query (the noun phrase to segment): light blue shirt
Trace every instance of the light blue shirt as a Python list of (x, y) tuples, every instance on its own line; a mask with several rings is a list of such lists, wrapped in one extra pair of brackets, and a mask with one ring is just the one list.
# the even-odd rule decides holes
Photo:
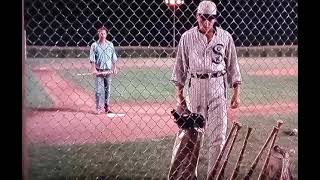
[(109, 41), (104, 42), (106, 43), (100, 44), (100, 43), (96, 41), (97, 42), (92, 43), (90, 50), (90, 63), (95, 63), (96, 67), (97, 68), (103, 70), (111, 70), (112, 66), (112, 64), (116, 62), (117, 61), (117, 57), (113, 43)]

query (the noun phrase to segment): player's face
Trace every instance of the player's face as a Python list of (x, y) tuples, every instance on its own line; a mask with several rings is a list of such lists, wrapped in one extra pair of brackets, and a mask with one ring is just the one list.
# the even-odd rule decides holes
[(97, 33), (99, 34), (99, 39), (106, 39), (107, 34), (106, 30), (101, 30)]
[(197, 14), (197, 19), (200, 30), (207, 32), (211, 31), (213, 30), (213, 26), (216, 20), (216, 17), (214, 15), (202, 14)]

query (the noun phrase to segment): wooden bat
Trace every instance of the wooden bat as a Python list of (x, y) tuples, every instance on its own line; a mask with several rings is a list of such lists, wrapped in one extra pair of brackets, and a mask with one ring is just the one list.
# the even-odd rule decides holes
[(262, 169), (260, 173), (259, 172), (258, 180), (260, 179), (268, 164), (270, 159), (271, 153), (272, 150), (276, 140), (278, 133), (279, 129), (280, 129), (283, 123), (283, 121), (279, 120), (278, 119), (277, 124), (278, 131), (277, 130), (272, 140), (271, 145), (270, 147), (266, 158)]
[(230, 179), (231, 180), (237, 179), (235, 178), (238, 176), (240, 167), (243, 157), (244, 152), (246, 148), (247, 142), (252, 130), (251, 126), (250, 128), (249, 126), (245, 137), (245, 139), (243, 145), (241, 149), (239, 157), (234, 169)]
[(229, 149), (226, 156), (222, 166), (217, 176), (216, 180), (222, 180), (222, 177), (224, 173), (226, 166), (228, 162), (229, 157), (233, 148), (235, 141), (239, 133), (240, 128), (241, 130), (241, 126), (240, 123), (237, 127), (234, 138), (233, 139)]
[(251, 166), (248, 173), (247, 174), (244, 179), (245, 180), (249, 180), (258, 163), (258, 161), (259, 161), (262, 154), (262, 153), (266, 147), (269, 143), (271, 139), (274, 135), (279, 129), (277, 127), (273, 127), (273, 129), (266, 141), (265, 143), (256, 157)]
[(217, 169), (219, 165), (221, 160), (226, 147), (230, 140), (231, 136), (233, 133), (237, 125), (238, 127), (239, 125), (239, 123), (235, 122), (234, 121), (231, 129), (227, 137), (227, 139), (224, 145), (223, 146), (222, 150), (221, 150), (215, 163), (213, 168), (209, 174), (209, 177), (208, 175), (207, 180), (213, 180), (214, 177), (217, 171)]
[[(99, 72), (95, 74), (97, 75), (104, 75), (113, 74), (113, 71), (109, 70), (110, 71)], [(90, 72), (88, 73), (79, 73), (76, 75), (81, 76), (90, 75), (94, 75), (94, 73)]]

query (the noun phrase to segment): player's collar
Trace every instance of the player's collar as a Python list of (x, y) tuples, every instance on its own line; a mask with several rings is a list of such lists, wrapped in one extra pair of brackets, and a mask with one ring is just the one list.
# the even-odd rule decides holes
[[(214, 25), (213, 28), (214, 33), (212, 34), (216, 34), (217, 32), (217, 26)], [(200, 31), (198, 24), (197, 26), (197, 31), (201, 33), (201, 34), (205, 34), (204, 33)]]
[[(216, 36), (218, 32), (217, 33), (218, 30), (216, 26), (215, 25), (213, 32), (213, 36)], [(196, 31), (201, 34), (204, 35), (206, 34), (200, 31), (198, 26), (197, 25)]]
[(106, 45), (107, 44), (107, 40), (103, 41), (105, 42), (100, 42), (98, 39), (97, 43), (100, 45)]

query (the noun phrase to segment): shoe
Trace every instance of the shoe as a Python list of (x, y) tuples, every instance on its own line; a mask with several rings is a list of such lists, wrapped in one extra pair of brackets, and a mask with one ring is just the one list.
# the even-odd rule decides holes
[(113, 113), (110, 109), (108, 105), (105, 105), (105, 112), (108, 113)]
[(111, 110), (107, 109), (104, 111), (107, 113), (113, 113)]

